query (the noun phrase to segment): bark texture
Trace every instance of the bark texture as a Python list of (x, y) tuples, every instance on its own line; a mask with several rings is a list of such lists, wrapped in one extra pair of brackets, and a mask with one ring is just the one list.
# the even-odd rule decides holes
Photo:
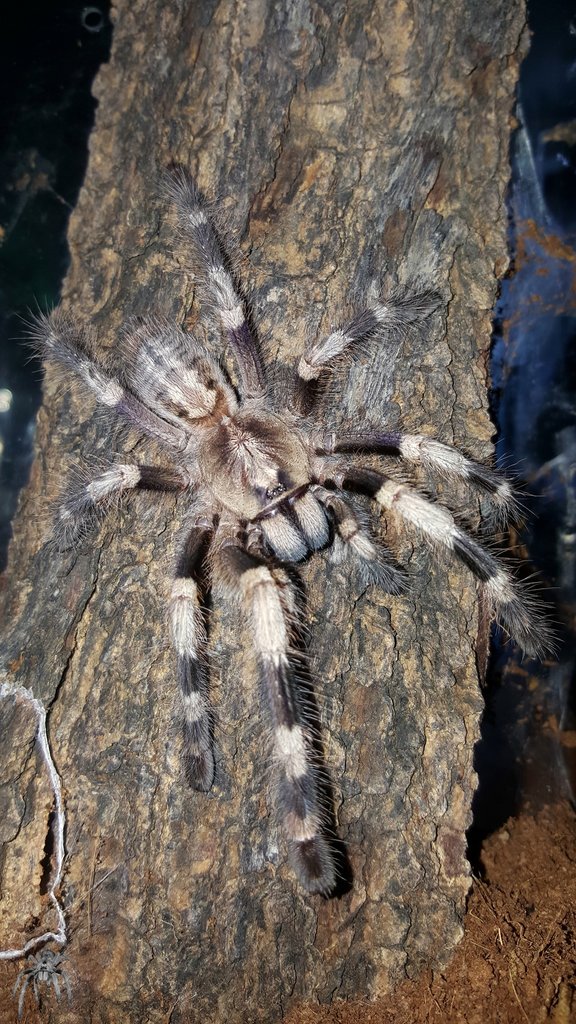
[[(44, 1018), (70, 1022), (276, 1022), (298, 1002), (373, 997), (425, 966), (443, 966), (458, 941), (469, 879), (465, 836), (475, 784), (472, 762), (481, 706), (478, 671), (487, 631), (471, 576), (455, 565), (434, 565), (389, 526), (388, 539), (416, 572), (408, 598), (356, 590), (320, 555), (302, 569), (310, 629), (311, 674), (317, 683), (326, 760), (333, 782), (338, 831), (353, 873), (350, 890), (335, 901), (309, 897), (297, 887), (272, 812), (269, 763), (248, 641), (235, 608), (215, 612), (212, 633), (218, 771), (211, 794), (190, 793), (180, 776), (173, 677), (163, 606), (174, 541), (186, 509), (182, 502), (138, 497), (76, 553), (61, 555), (46, 545), (45, 500), (56, 497), (70, 468), (85, 456), (99, 466), (123, 452), (143, 460), (147, 445), (113, 433), (107, 420), (48, 373), (38, 427), (38, 460), (20, 508), (4, 590), (9, 680), (28, 686), (50, 707), (49, 733), (67, 801), (67, 861), (63, 895), (72, 934), (67, 952), (74, 1000), (47, 1004)], [(194, 290), (171, 255), (174, 227), (156, 197), (159, 172), (173, 159), (191, 168), (203, 189), (220, 197), (230, 229), (248, 258), (240, 273), (251, 289), (255, 319), (273, 359), (289, 365), (301, 352), (307, 330), (327, 330), (372, 280), (397, 280), (440, 290), (445, 304), (426, 331), (385, 348), (373, 346), (341, 382), (339, 418), (361, 409), (368, 423), (428, 431), (483, 458), (491, 451), (486, 388), (491, 315), (499, 278), (507, 268), (505, 207), (511, 105), (523, 40), (523, 6), (508, 0), (407, 4), (402, 0), (315, 2), (123, 0), (116, 5), (113, 54), (94, 84), (99, 106), (85, 185), (70, 224), (71, 265), (63, 300), (96, 322), (108, 347), (125, 316), (155, 311), (195, 322)], [(14, 945), (51, 925), (45, 894), (51, 797), (33, 746), (33, 722), (9, 700), (0, 704), (4, 763), (0, 799), (2, 947)], [(15, 965), (1, 965), (4, 1021), (13, 1020)]]

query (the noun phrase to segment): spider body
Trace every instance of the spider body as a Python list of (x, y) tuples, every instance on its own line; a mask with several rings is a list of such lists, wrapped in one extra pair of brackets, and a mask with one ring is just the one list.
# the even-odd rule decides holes
[(292, 429), (272, 414), (256, 414), (249, 410), (240, 410), (231, 416), (225, 414), (201, 447), (199, 461), (204, 485), (221, 505), (242, 519), (251, 520), (259, 517), (263, 520), (276, 514), (280, 504), (285, 502), (290, 494), (311, 481), (309, 455), (304, 442), (294, 425)]
[(41, 1006), (42, 991), (43, 987), (47, 992), (52, 988), (59, 1003), (61, 996), (61, 983), (65, 987), (69, 1002), (72, 997), (70, 982), (68, 975), (63, 966), (65, 958), (61, 953), (43, 949), (39, 953), (30, 955), (27, 959), (29, 965), (21, 969), (17, 977), (13, 991), (15, 996), (20, 988), (18, 1003), (18, 1019), (21, 1020), (26, 992), (30, 985), (37, 1005)]
[[(411, 329), (421, 330), (440, 300), (433, 294), (399, 295), (373, 302), (343, 326), (306, 347), (281, 413), (276, 410), (264, 367), (206, 205), (193, 180), (181, 170), (169, 177), (165, 191), (174, 205), (198, 286), (217, 316), (236, 365), (239, 383), (235, 388), (218, 362), (194, 336), (162, 318), (131, 321), (124, 327), (116, 365), (99, 357), (89, 331), (60, 310), (38, 320), (34, 332), (45, 356), (71, 371), (105, 406), (161, 445), (169, 465), (114, 465), (67, 500), (59, 513), (59, 532), (65, 544), (78, 538), (88, 521), (103, 515), (121, 493), (138, 490), (187, 491), (191, 498), (191, 510), (168, 605), (183, 711), (184, 759), (188, 779), (196, 789), (208, 790), (213, 782), (212, 724), (205, 653), (207, 641), (202, 595), (206, 566), (215, 591), (244, 608), (266, 697), (278, 777), (278, 807), (296, 873), (308, 891), (329, 894), (336, 888), (336, 871), (308, 702), (299, 689), (294, 654), (297, 603), (292, 577), (281, 565), (297, 563), (326, 547), (335, 561), (360, 568), (365, 580), (400, 595), (408, 579), (370, 529), (354, 495), (360, 493), (376, 510), (401, 522), (444, 556), (458, 558), (483, 586), (499, 620), (530, 653), (541, 653), (551, 640), (525, 592), (500, 561), (461, 526), (447, 505), (438, 504), (405, 482), (412, 468), (482, 499), (503, 519), (514, 509), (514, 494), (507, 479), (432, 438), (398, 432), (350, 430), (327, 433), (319, 416), (317, 381), (354, 346)], [(391, 461), (401, 464), (400, 480), (388, 469)]]

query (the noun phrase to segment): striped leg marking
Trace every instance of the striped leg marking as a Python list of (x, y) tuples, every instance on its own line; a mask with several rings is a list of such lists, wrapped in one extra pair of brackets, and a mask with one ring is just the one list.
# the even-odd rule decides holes
[(56, 517), (55, 530), (59, 545), (64, 548), (72, 546), (89, 530), (96, 520), (103, 518), (123, 493), (141, 490), (150, 490), (162, 492), (171, 492), (186, 489), (191, 483), (180, 471), (145, 465), (129, 464), (117, 464), (99, 475), (66, 498)]
[(449, 510), (442, 506), (429, 501), (413, 489), (372, 470), (354, 467), (334, 473), (337, 484), (345, 489), (360, 490), (371, 495), (382, 508), (395, 513), (423, 534), (432, 546), (441, 547), (455, 554), (484, 586), (493, 606), (496, 618), (517, 641), (526, 653), (540, 657), (555, 647), (553, 633), (539, 615), (530, 596), (498, 559), (458, 526)]
[(306, 541), (308, 549), (312, 551), (322, 549), (329, 541), (329, 531), (328, 522), (322, 505), (311, 490), (309, 489), (289, 503)]
[(484, 585), (497, 619), (516, 640), (525, 652), (538, 657), (543, 656), (553, 643), (551, 632), (532, 606), (531, 598), (500, 561), (458, 526), (450, 512), (442, 506), (434, 505), (411, 489), (392, 481), (386, 481), (375, 495), (376, 501), (384, 508), (397, 511), (402, 517), (427, 536), (432, 543), (441, 545), (454, 553)]
[(356, 315), (344, 326), (334, 331), (329, 335), (308, 347), (298, 363), (292, 403), (293, 408), (302, 415), (308, 415), (313, 409), (320, 393), (318, 383), (322, 371), (346, 352), (351, 346), (375, 335), (381, 328), (381, 321), (375, 311), (366, 309)]
[(336, 882), (334, 862), (328, 841), (323, 833), (324, 816), (320, 804), (317, 771), (312, 758), (309, 731), (306, 726), (289, 658), (289, 633), (279, 584), (268, 567), (259, 559), (237, 546), (229, 545), (221, 549), (219, 559), (224, 578), (230, 585), (234, 581), (249, 615), (261, 678), (266, 694), (272, 722), (275, 758), (279, 769), (279, 809), (295, 870), (302, 883), (309, 891), (326, 894), (332, 891)]
[(517, 512), (517, 501), (511, 483), (497, 472), (468, 458), (455, 448), (423, 435), (412, 435), (394, 431), (387, 433), (352, 433), (326, 439), (327, 443), (321, 453), (345, 454), (374, 452), (379, 454), (400, 458), (409, 463), (422, 466), (433, 474), (448, 479), (459, 479), (467, 486), (488, 496), (496, 508), (503, 523)]
[(178, 451), (184, 451), (189, 441), (188, 435), (176, 425), (171, 425), (152, 411), (116, 376), (92, 354), (94, 340), (84, 326), (75, 322), (70, 316), (58, 309), (50, 315), (40, 315), (31, 323), (30, 336), (43, 357), (73, 372), (86, 388), (93, 393), (98, 401), (150, 436)]
[(302, 560), (310, 551), (318, 550), (325, 546), (329, 539), (329, 528), (325, 513), (321, 505), (316, 499), (310, 489), (306, 486), (256, 517), (255, 521), (258, 525), (266, 542), (274, 554), (280, 561), (295, 562)]
[(331, 512), (334, 522), (336, 533), (335, 542), (333, 546), (336, 561), (340, 561), (350, 552), (358, 560), (365, 582), (375, 584), (391, 594), (403, 593), (407, 588), (407, 576), (386, 559), (386, 551), (380, 544), (376, 544), (367, 531), (363, 529), (356, 515), (347, 501), (323, 487), (315, 486), (314, 491), (316, 496)]
[(293, 403), (295, 409), (305, 415), (313, 408), (316, 394), (313, 386), (320, 376), (323, 370), (353, 347), (357, 347), (377, 335), (389, 335), (393, 337), (404, 332), (411, 324), (423, 322), (439, 304), (439, 297), (431, 291), (408, 297), (394, 296), (385, 302), (375, 302), (355, 315), (348, 323), (308, 347), (299, 361)]
[(182, 168), (174, 170), (165, 180), (164, 192), (175, 206), (182, 231), (191, 244), (194, 268), (202, 277), (210, 300), (216, 311), (234, 353), (240, 372), (244, 397), (251, 397), (262, 394), (264, 390), (264, 378), (262, 364), (254, 337), (247, 322), (242, 301), (238, 294), (231, 274), (228, 269), (228, 262), (210, 217), (208, 205), (190, 175)]
[(178, 661), (178, 675), (183, 713), (183, 763), (188, 782), (195, 789), (206, 791), (210, 789), (214, 775), (214, 759), (212, 745), (210, 708), (208, 698), (208, 674), (204, 658), (206, 643), (206, 634), (203, 615), (201, 610), (199, 587), (192, 575), (197, 573), (204, 556), (207, 540), (212, 530), (205, 526), (197, 526), (190, 532), (179, 561), (169, 603), (171, 634)]

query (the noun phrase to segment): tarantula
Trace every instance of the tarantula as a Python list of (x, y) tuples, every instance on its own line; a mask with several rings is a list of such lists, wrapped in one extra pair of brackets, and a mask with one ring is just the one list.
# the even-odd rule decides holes
[[(296, 603), (291, 574), (284, 569), (331, 545), (337, 560), (349, 559), (363, 568), (367, 579), (396, 594), (406, 589), (406, 576), (369, 529), (353, 495), (362, 494), (387, 516), (398, 517), (436, 549), (459, 558), (481, 583), (498, 619), (528, 652), (538, 653), (547, 646), (548, 636), (519, 585), (500, 561), (466, 532), (447, 508), (373, 466), (376, 456), (385, 456), (486, 497), (502, 517), (515, 507), (511, 484), (491, 469), (428, 437), (408, 433), (353, 430), (337, 434), (326, 433), (314, 419), (319, 380), (343, 355), (363, 342), (422, 324), (440, 302), (435, 294), (397, 295), (371, 303), (326, 337), (309, 344), (300, 359), (283, 413), (275, 411), (270, 384), (229, 265), (205, 201), (192, 178), (180, 168), (168, 174), (165, 191), (175, 209), (194, 275), (226, 338), (240, 378), (236, 389), (220, 364), (196, 337), (163, 318), (131, 320), (124, 326), (116, 367), (97, 354), (90, 332), (60, 310), (38, 320), (34, 332), (45, 356), (72, 371), (110, 410), (159, 443), (170, 457), (170, 466), (118, 464), (100, 474), (64, 504), (58, 517), (61, 532), (67, 540), (81, 533), (87, 518), (101, 515), (125, 491), (187, 491), (192, 512), (172, 583), (169, 611), (183, 710), (184, 762), (188, 780), (195, 789), (209, 790), (214, 778), (214, 762), (205, 652), (207, 641), (201, 590), (205, 566), (216, 589), (240, 602), (249, 622), (271, 722), (278, 773), (278, 806), (295, 871), (307, 890), (327, 895), (336, 887), (336, 866), (326, 823), (310, 715), (296, 681), (292, 642)], [(371, 455), (370, 465), (361, 464), (362, 455)]]
[(13, 990), (14, 996), (20, 990), (18, 1002), (18, 1021), (22, 1016), (25, 996), (28, 986), (31, 984), (37, 1006), (41, 1005), (41, 987), (53, 988), (59, 1003), (61, 995), (61, 988), (60, 983), (64, 982), (69, 1002), (72, 997), (70, 983), (67, 972), (62, 965), (65, 958), (62, 953), (44, 949), (36, 954), (31, 954), (28, 958), (29, 966), (21, 969), (17, 977)]

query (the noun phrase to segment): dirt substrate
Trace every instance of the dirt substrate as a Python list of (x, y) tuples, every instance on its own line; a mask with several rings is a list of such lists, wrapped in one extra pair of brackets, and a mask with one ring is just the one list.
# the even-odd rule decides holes
[(330, 1007), (301, 1007), (287, 1018), (289, 1024), (452, 1024), (539, 1024), (544, 1021), (556, 1024), (576, 1024), (576, 820), (571, 807), (559, 805), (510, 821), (484, 844), (482, 857), (484, 879), (475, 881), (468, 905), (464, 937), (451, 963), (442, 975), (425, 974), (417, 981), (407, 981), (392, 996), (370, 1004), (336, 1004)]
[[(484, 844), (482, 859), (485, 877), (474, 882), (466, 917), (464, 937), (451, 963), (442, 975), (425, 974), (416, 981), (406, 981), (393, 995), (373, 1003), (335, 1003), (330, 1006), (300, 1006), (287, 1017), (285, 1024), (490, 1024), (541, 1024), (576, 1024), (576, 819), (571, 807), (559, 805), (511, 821)], [(46, 1024), (66, 1021), (66, 1003), (49, 999), (41, 1013), (28, 998), (22, 1024), (38, 1021)], [(0, 1000), (0, 1019), (12, 1022), (17, 1018), (11, 978)], [(96, 1005), (86, 1009), (86, 1020), (100, 1019)], [(122, 1014), (113, 1024), (126, 1024), (135, 1019), (129, 1014)]]

